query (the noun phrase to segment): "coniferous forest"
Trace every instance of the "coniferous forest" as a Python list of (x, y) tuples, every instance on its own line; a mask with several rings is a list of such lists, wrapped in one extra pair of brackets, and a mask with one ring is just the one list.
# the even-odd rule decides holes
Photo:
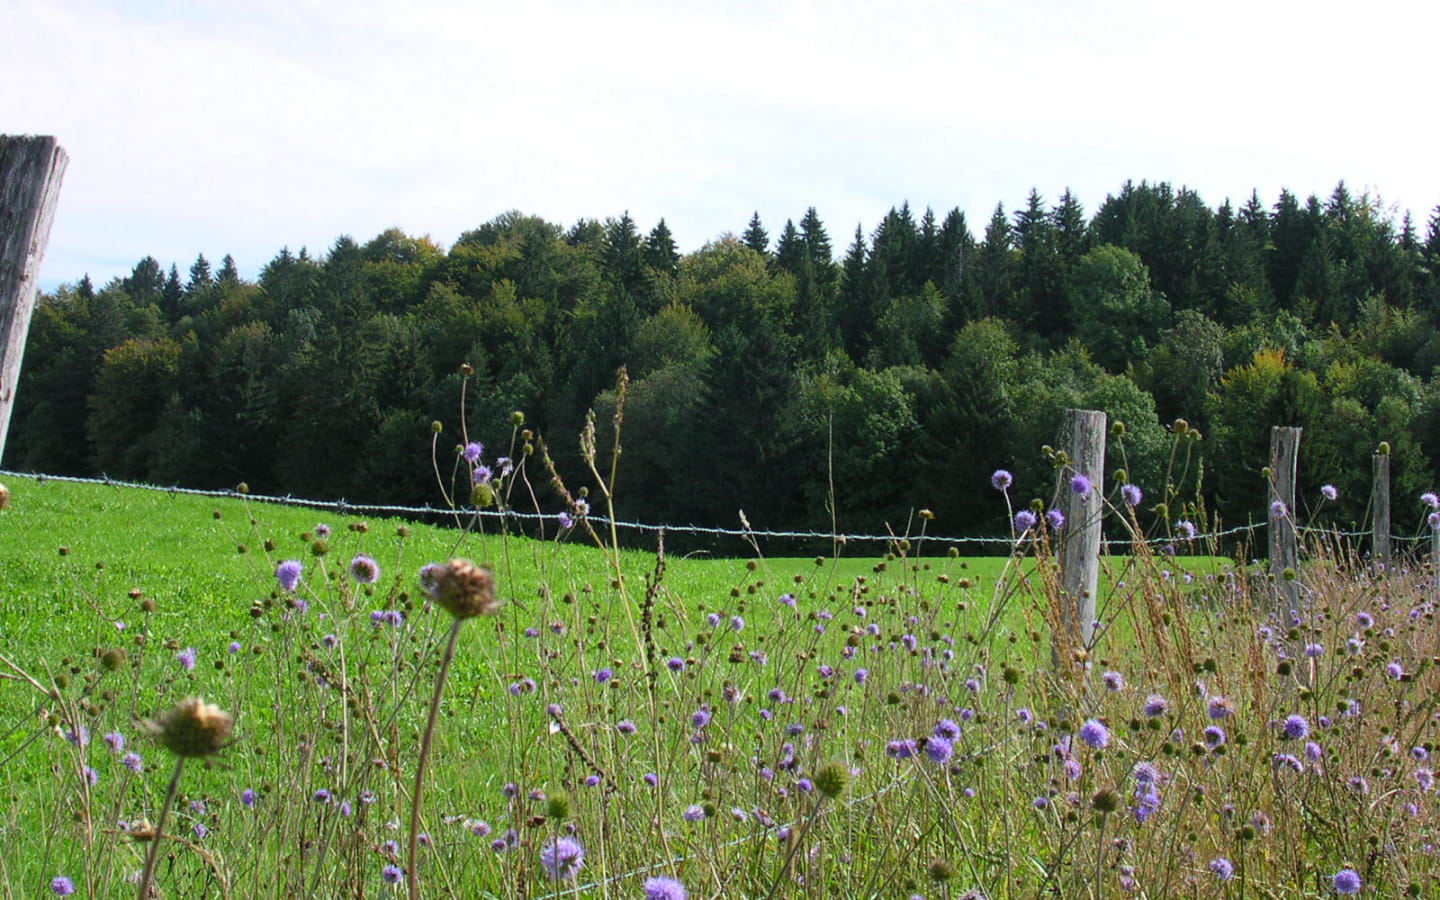
[[(1388, 441), (1397, 498), (1431, 486), (1440, 450), (1440, 208), (1422, 225), (1340, 185), (1327, 197), (1257, 197), (1212, 208), (1194, 192), (1162, 183), (1127, 183), (1090, 216), (1068, 192), (1051, 203), (1034, 192), (1015, 210), (1000, 205), (983, 221), (901, 205), (851, 236), (831, 236), (814, 207), (782, 225), (759, 220), (682, 255), (663, 219), (648, 229), (627, 216), (563, 226), (512, 211), (460, 236), (450, 248), (391, 229), (362, 244), (342, 236), (324, 254), (281, 250), (250, 283), (231, 260), (196, 259), (186, 273), (147, 256), (126, 276), (97, 289), (87, 278), (42, 297), (32, 321), (5, 462), (6, 468), (213, 488), (247, 482), (252, 491), (366, 503), (439, 504), (431, 457), (432, 421), (443, 421), (441, 469), (457, 443), (463, 363), (475, 369), (465, 393), (469, 431), (493, 459), (511, 445), (513, 411), (522, 411), (573, 488), (587, 481), (576, 438), (593, 408), (605, 439), (621, 366), (629, 375), (617, 495), (620, 516), (653, 523), (736, 526), (740, 509), (755, 528), (812, 529), (901, 530), (919, 508), (933, 509), (932, 534), (1001, 534), (1009, 528), (987, 478), (998, 467), (1014, 470), (1022, 503), (1054, 482), (1041, 446), (1054, 441), (1063, 408), (1099, 408), (1125, 423), (1124, 460), (1130, 479), (1158, 498), (1171, 467), (1175, 419), (1201, 432), (1186, 478), (1201, 479), (1205, 508), (1228, 525), (1264, 517), (1264, 466), (1272, 424), (1302, 425), (1301, 491), (1336, 484), (1340, 498), (1315, 514), (1342, 526), (1366, 519), (1372, 450)], [(535, 476), (542, 508), (562, 508)], [(1396, 529), (1413, 525), (1401, 498)]]

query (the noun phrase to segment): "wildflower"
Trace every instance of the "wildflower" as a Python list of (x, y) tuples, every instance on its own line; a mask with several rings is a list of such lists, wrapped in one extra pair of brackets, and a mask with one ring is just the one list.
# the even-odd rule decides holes
[(1393, 661), (1386, 666), (1386, 672), (1389, 677), (1395, 680), (1399, 680), (1403, 678), (1404, 672), (1402, 665), (1397, 661)]
[(1421, 495), (1419, 499), (1423, 504), (1435, 509), (1440, 509), (1440, 497), (1432, 492), (1426, 492)]
[(1078, 495), (1084, 495), (1088, 494), (1092, 487), (1090, 479), (1084, 475), (1078, 473), (1071, 477), (1070, 484), (1071, 490)]
[(1348, 788), (1353, 792), (1360, 795), (1368, 794), (1369, 790), (1368, 782), (1362, 776), (1351, 776), (1347, 781)]
[(1031, 724), (1034, 720), (1034, 714), (1029, 708), (1019, 708), (1016, 713), (1016, 718), (1023, 724)]
[(1312, 762), (1318, 761), (1323, 755), (1323, 748), (1317, 743), (1313, 741), (1309, 741), (1305, 744), (1304, 755), (1306, 759)]
[(227, 647), (228, 652), (233, 655), (239, 652), (242, 648), (242, 644), (237, 641), (232, 641)]
[(1440, 511), (1436, 511), (1430, 513), (1427, 517), (1427, 522), (1432, 529), (1440, 530)]
[(1133, 770), (1133, 776), (1138, 784), (1147, 785), (1152, 785), (1158, 783), (1161, 777), (1161, 772), (1153, 762), (1143, 761), (1136, 764)]
[(313, 531), (315, 537), (322, 540), (328, 538), (332, 532), (329, 525), (322, 523), (316, 525)]
[(1332, 878), (1332, 886), (1337, 894), (1346, 895), (1352, 895), (1360, 892), (1362, 885), (1361, 877), (1354, 869), (1347, 866), (1338, 871)]
[(1143, 491), (1136, 485), (1127, 483), (1121, 487), (1121, 496), (1124, 503), (1131, 507), (1139, 506), (1143, 499)]
[(402, 882), (404, 875), (403, 868), (393, 864), (388, 864), (382, 868), (382, 879), (386, 884), (395, 885)]
[(1202, 734), (1202, 740), (1207, 747), (1213, 749), (1222, 745), (1226, 742), (1227, 737), (1225, 731), (1218, 726), (1211, 725), (1205, 728)]
[(1207, 711), (1210, 718), (1217, 720), (1224, 719), (1234, 714), (1234, 705), (1229, 699), (1222, 696), (1212, 697), (1207, 706)]
[(1298, 758), (1291, 754), (1276, 754), (1272, 759), (1272, 763), (1277, 771), (1288, 769), (1296, 773), (1303, 772), (1304, 768), (1303, 764)]
[(557, 514), (556, 519), (557, 523), (561, 529), (566, 530), (573, 528), (575, 523), (575, 519), (563, 510)]
[(67, 896), (75, 893), (75, 887), (71, 879), (65, 876), (57, 876), (51, 881), (50, 888), (53, 894), (57, 896)]
[(362, 554), (354, 557), (350, 565), (350, 573), (355, 582), (362, 584), (374, 584), (380, 579), (380, 569), (377, 562), (371, 557)]
[(1052, 508), (1046, 512), (1046, 520), (1049, 527), (1053, 530), (1058, 531), (1064, 527), (1066, 520), (1062, 511), (1057, 508)]
[(605, 667), (596, 671), (593, 676), (595, 681), (599, 684), (604, 684), (613, 678), (614, 673), (612, 669)]
[(1285, 719), (1282, 727), (1285, 737), (1297, 740), (1306, 738), (1310, 731), (1310, 725), (1304, 717), (1297, 714), (1292, 714)]
[(949, 719), (942, 719), (934, 728), (933, 733), (935, 736), (942, 737), (953, 742), (959, 739), (961, 732), (959, 724)]
[(796, 599), (792, 593), (785, 593), (778, 599), (782, 604), (791, 608), (795, 608), (796, 604)]
[(1179, 520), (1176, 524), (1176, 534), (1182, 540), (1192, 540), (1196, 538), (1198, 532), (1196, 526), (1191, 522), (1187, 520)]
[(71, 730), (66, 732), (65, 737), (68, 742), (77, 747), (84, 747), (89, 744), (90, 736), (88, 729), (84, 725), (80, 725), (77, 730)]
[(278, 583), (281, 589), (288, 592), (294, 592), (299, 582), (303, 569), (303, 564), (296, 560), (287, 560), (280, 563), (277, 567), (275, 574)]
[(1110, 732), (1103, 723), (1095, 719), (1091, 719), (1084, 723), (1079, 732), (1080, 739), (1094, 749), (1105, 749), (1110, 741)]
[(316, 802), (323, 804), (328, 803), (331, 799), (331, 792), (327, 789), (321, 788), (315, 792), (312, 799)]
[(1324, 499), (1328, 501), (1332, 501), (1336, 500), (1338, 496), (1338, 492), (1336, 488), (1333, 484), (1325, 484), (1319, 489)]
[(745, 620), (740, 615), (733, 615), (730, 620), (730, 627), (732, 631), (738, 632), (743, 630), (745, 626)]
[(491, 479), (493, 474), (491, 468), (482, 464), (474, 466), (473, 473), (473, 480), (476, 485), (486, 485)]
[(587, 500), (583, 499), (575, 499), (572, 505), (576, 515), (582, 519), (589, 514), (590, 508)]
[(1169, 708), (1168, 700), (1160, 694), (1150, 694), (1142, 707), (1142, 713), (1149, 718), (1156, 718), (1166, 713)]
[(647, 773), (642, 776), (643, 783), (650, 787), (654, 787), (658, 786), (658, 776), (653, 773)]
[(678, 657), (672, 657), (667, 660), (666, 664), (669, 669), (674, 672), (684, 672), (686, 665), (684, 660)]
[(680, 881), (666, 876), (658, 876), (647, 879), (643, 884), (644, 900), (687, 900), (688, 896), (686, 889)]
[(140, 773), (143, 769), (143, 759), (138, 753), (130, 752), (124, 755), (121, 759), (121, 764), (134, 773)]
[(1305, 656), (1308, 658), (1318, 658), (1323, 655), (1324, 651), (1323, 645), (1316, 643), (1309, 643), (1304, 649)]
[(1234, 876), (1234, 867), (1230, 860), (1224, 857), (1218, 857), (1210, 862), (1208, 866), (1209, 870), (1216, 875), (1219, 880), (1224, 881), (1231, 880)]
[(1124, 685), (1124, 679), (1122, 673), (1115, 671), (1106, 671), (1102, 676), (1102, 681), (1109, 691), (1119, 691), (1123, 689)]
[(853, 676), (857, 684), (865, 684), (868, 679), (869, 674), (868, 669), (860, 668), (855, 671)]
[(1037, 523), (1037, 516), (1031, 511), (1025, 508), (1014, 515), (1014, 527), (1016, 532), (1023, 534), (1033, 528)]
[(695, 711), (692, 715), (691, 719), (693, 727), (697, 729), (702, 729), (710, 723), (712, 717), (710, 711), (703, 709)]
[(698, 804), (691, 804), (682, 814), (682, 818), (687, 822), (693, 823), (701, 821), (706, 817), (702, 806)]
[(943, 764), (949, 761), (953, 755), (953, 745), (951, 741), (943, 737), (933, 736), (925, 740), (925, 753), (934, 764)]
[(102, 739), (112, 753), (119, 753), (123, 751), (126, 745), (126, 740), (122, 734), (118, 732), (111, 732), (104, 735)]
[(188, 671), (192, 671), (195, 667), (198, 655), (194, 648), (186, 648), (176, 653), (176, 659), (184, 670)]
[(1013, 484), (1013, 475), (1008, 471), (1004, 469), (997, 469), (992, 473), (991, 480), (992, 487), (997, 490), (1004, 492)]
[(242, 791), (240, 797), (241, 803), (248, 808), (253, 808), (257, 801), (257, 794), (253, 789), (247, 788)]
[(584, 850), (580, 843), (569, 837), (560, 837), (541, 849), (541, 863), (552, 880), (561, 881), (574, 877), (583, 865)]
[(918, 749), (915, 741), (908, 739), (891, 741), (887, 743), (886, 750), (887, 755), (895, 759), (907, 759), (913, 757)]
[(473, 464), (479, 460), (483, 453), (484, 449), (482, 444), (478, 442), (470, 442), (463, 447), (462, 455), (466, 462)]
[(631, 721), (627, 719), (618, 723), (616, 727), (617, 732), (626, 736), (633, 735), (637, 730), (637, 726)]

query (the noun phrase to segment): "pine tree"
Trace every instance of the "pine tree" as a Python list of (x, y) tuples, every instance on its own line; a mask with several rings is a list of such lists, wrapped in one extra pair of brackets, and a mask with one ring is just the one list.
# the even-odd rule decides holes
[(768, 251), (769, 237), (761, 222), (758, 211), (754, 211), (742, 238), (744, 244), (762, 255), (766, 255)]
[(202, 252), (189, 269), (189, 279), (185, 288), (187, 294), (196, 294), (208, 290), (214, 284), (210, 264)]
[(216, 279), (219, 284), (224, 285), (237, 285), (241, 281), (235, 261), (231, 255), (227, 253), (222, 260), (222, 264), (217, 274)]
[(663, 217), (652, 230), (645, 242), (642, 257), (646, 266), (658, 272), (666, 274), (674, 274), (677, 270), (680, 257), (673, 237)]
[(161, 293), (160, 308), (167, 321), (174, 322), (179, 316), (181, 305), (184, 295), (184, 289), (181, 283), (176, 265), (172, 263), (168, 276)]

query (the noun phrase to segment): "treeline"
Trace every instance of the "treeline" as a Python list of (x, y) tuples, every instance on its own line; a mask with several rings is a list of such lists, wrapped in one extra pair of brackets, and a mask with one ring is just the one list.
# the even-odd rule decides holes
[[(1264, 515), (1262, 475), (1271, 424), (1303, 425), (1301, 485), (1336, 484), (1340, 499), (1315, 512), (1341, 524), (1365, 519), (1371, 450), (1388, 440), (1401, 496), (1430, 485), (1440, 446), (1440, 208), (1423, 230), (1339, 185), (1326, 200), (1289, 194), (1211, 209), (1192, 190), (1129, 182), (1089, 217), (1068, 191), (1051, 206), (1034, 192), (1017, 212), (997, 207), (977, 236), (965, 214), (893, 209), (839, 255), (815, 208), (771, 235), (756, 215), (744, 230), (682, 255), (663, 220), (646, 233), (628, 216), (565, 227), (511, 212), (462, 235), (449, 250), (392, 229), (363, 244), (343, 236), (321, 257), (282, 250), (251, 284), (227, 256), (216, 271), (202, 255), (184, 276), (149, 257), (98, 291), (87, 278), (42, 298), (32, 324), (5, 465), (13, 468), (214, 488), (246, 481), (253, 490), (369, 502), (436, 503), (431, 421), (443, 421), (441, 469), (448, 472), (458, 436), (462, 363), (475, 369), (466, 394), (468, 428), (492, 458), (510, 452), (512, 411), (523, 411), (574, 487), (586, 482), (576, 439), (591, 408), (607, 433), (619, 368), (629, 371), (618, 495), (621, 515), (651, 522), (735, 525), (741, 509), (754, 526), (842, 531), (899, 528), (921, 507), (936, 511), (931, 528), (947, 534), (1000, 533), (1006, 515), (987, 482), (993, 468), (1014, 469), (1023, 502), (1054, 481), (1044, 454), (1065, 407), (1101, 408), (1127, 425), (1122, 454), (1111, 459), (1157, 501), (1173, 488), (1230, 523)], [(1181, 417), (1205, 437), (1176, 447), (1170, 423)], [(540, 474), (531, 474), (543, 507), (560, 510)]]

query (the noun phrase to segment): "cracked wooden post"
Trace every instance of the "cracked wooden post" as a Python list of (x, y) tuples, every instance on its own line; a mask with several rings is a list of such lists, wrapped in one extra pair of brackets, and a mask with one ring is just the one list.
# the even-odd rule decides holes
[(1378, 567), (1387, 567), (1390, 561), (1391, 547), (1390, 457), (1385, 448), (1372, 456), (1372, 563)]
[(1302, 429), (1297, 427), (1272, 426), (1269, 469), (1270, 475), (1270, 490), (1268, 515), (1269, 571), (1275, 578), (1277, 600), (1285, 602), (1284, 610), (1299, 609), (1298, 538), (1295, 519), (1296, 474), (1299, 445)]
[[(1065, 411), (1060, 442), (1068, 458), (1069, 466), (1061, 469), (1059, 491), (1061, 509), (1066, 518), (1061, 544), (1061, 584), (1065, 599), (1064, 624), (1070, 644), (1089, 648), (1093, 642), (1097, 612), (1098, 577), (1102, 536), (1101, 521), (1103, 513), (1104, 467), (1107, 436), (1107, 417), (1103, 411), (1071, 409)], [(1081, 475), (1089, 480), (1091, 489), (1082, 495), (1071, 488), (1071, 477)]]
[(38, 276), (68, 158), (54, 137), (0, 135), (0, 461), (3, 457), (28, 328), (38, 292)]

